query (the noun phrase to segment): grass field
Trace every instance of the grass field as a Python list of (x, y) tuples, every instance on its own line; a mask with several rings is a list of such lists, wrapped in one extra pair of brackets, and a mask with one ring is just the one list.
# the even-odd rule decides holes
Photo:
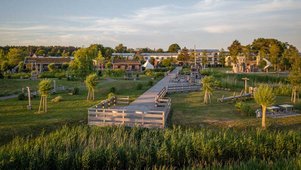
[[(261, 120), (254, 117), (244, 116), (239, 113), (235, 107), (235, 103), (221, 103), (217, 101), (217, 98), (221, 98), (223, 95), (228, 96), (233, 95), (233, 92), (223, 91), (215, 91), (212, 97), (212, 103), (207, 105), (203, 104), (203, 97), (201, 93), (202, 92), (181, 93), (169, 95), (172, 99), (172, 124), (179, 125), (187, 127), (194, 127), (198, 128), (203, 127), (213, 127), (226, 128), (230, 127), (244, 129), (260, 127), (261, 125)], [(279, 129), (283, 129), (301, 130), (301, 116), (285, 118), (268, 118), (266, 124), (272, 128)], [(279, 104), (290, 103), (290, 98), (287, 96), (277, 96), (275, 104)], [(249, 103), (254, 110), (260, 107), (252, 100), (250, 100), (245, 103)]]
[[(100, 80), (96, 88), (95, 94), (96, 100), (94, 101), (86, 101), (86, 96), (87, 92), (83, 82), (77, 81), (56, 80), (58, 86), (63, 85), (67, 87), (79, 87), (80, 91), (80, 95), (69, 95), (66, 92), (59, 94), (49, 96), (48, 103), (48, 113), (44, 114), (37, 114), (39, 102), (39, 97), (32, 99), (33, 110), (28, 110), (26, 109), (28, 102), (27, 100), (21, 101), (17, 99), (0, 100), (0, 144), (5, 143), (17, 136), (25, 136), (33, 134), (39, 134), (42, 130), (51, 131), (60, 127), (65, 124), (71, 124), (86, 123), (87, 113), (88, 108), (96, 104), (107, 97), (108, 94), (111, 87), (116, 87), (116, 95), (127, 95), (134, 99), (148, 89), (147, 82), (151, 79), (146, 77), (141, 77), (141, 79), (136, 81), (124, 80), (116, 80), (112, 79), (106, 80)], [(37, 88), (38, 81), (20, 80), (0, 80), (2, 81), (0, 85), (1, 89), (5, 88), (9, 91), (14, 91), (15, 87), (21, 88), (29, 85), (33, 88)], [(49, 100), (59, 95), (63, 97), (63, 101), (57, 103), (53, 103)], [(136, 90), (136, 85), (141, 82), (144, 87), (140, 90)]]

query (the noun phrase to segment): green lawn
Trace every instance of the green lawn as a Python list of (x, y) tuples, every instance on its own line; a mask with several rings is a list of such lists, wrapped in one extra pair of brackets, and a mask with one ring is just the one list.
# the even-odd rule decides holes
[[(108, 80), (100, 80), (97, 86), (95, 93), (96, 101), (86, 101), (87, 92), (83, 82), (75, 81), (57, 80), (57, 85), (63, 85), (67, 87), (80, 87), (80, 95), (70, 95), (66, 92), (49, 96), (48, 101), (48, 113), (44, 114), (37, 114), (39, 102), (39, 97), (32, 99), (33, 110), (27, 110), (26, 108), (28, 103), (26, 100), (20, 101), (17, 99), (0, 100), (0, 144), (10, 141), (13, 137), (20, 136), (25, 136), (33, 134), (39, 134), (42, 130), (51, 131), (60, 127), (65, 124), (80, 123), (86, 123), (87, 113), (87, 109), (105, 99), (111, 87), (116, 87), (116, 95), (127, 95), (134, 99), (148, 89), (147, 82), (151, 79), (146, 77), (141, 77), (141, 79), (136, 81), (128, 80), (116, 80), (112, 79)], [(16, 87), (20, 87), (27, 86), (36, 87), (39, 81), (19, 80), (1, 80), (1, 89), (4, 88), (11, 91)], [(50, 100), (59, 95), (63, 96), (63, 101), (56, 103), (52, 103)], [(139, 83), (143, 83), (143, 88), (140, 90), (136, 90), (135, 86)]]
[[(241, 115), (234, 106), (236, 104), (233, 102), (223, 103), (217, 102), (217, 98), (219, 98), (223, 95), (228, 96), (233, 95), (233, 92), (221, 91), (215, 91), (213, 95), (211, 104), (206, 105), (202, 103), (203, 98), (201, 92), (181, 93), (169, 95), (172, 99), (172, 106), (173, 110), (172, 115), (172, 123), (176, 125), (180, 125), (186, 127), (219, 127), (224, 128), (233, 127), (243, 129), (256, 127), (260, 127), (261, 123), (261, 119), (258, 119), (254, 117), (246, 116)], [(284, 129), (282, 128), (290, 129), (294, 129), (301, 130), (301, 115), (296, 117), (284, 118), (279, 118), (275, 119), (269, 118), (267, 119), (267, 123), (271, 128)], [(290, 98), (283, 96), (278, 96), (276, 99), (276, 104), (290, 103)], [(249, 103), (254, 110), (260, 107), (252, 99), (246, 102)]]

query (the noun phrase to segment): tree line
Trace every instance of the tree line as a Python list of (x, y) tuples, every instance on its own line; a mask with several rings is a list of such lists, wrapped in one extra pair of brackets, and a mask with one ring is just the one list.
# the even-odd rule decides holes
[(234, 40), (232, 44), (228, 47), (229, 53), (231, 57), (233, 63), (237, 63), (237, 57), (240, 56), (244, 56), (249, 60), (256, 60), (257, 55), (258, 56), (262, 59), (262, 58), (266, 58), (267, 59), (272, 63), (274, 72), (275, 71), (284, 71), (291, 70), (294, 66), (292, 65), (295, 65), (301, 67), (301, 61), (300, 54), (297, 48), (289, 43), (280, 41), (276, 39), (270, 38), (269, 39), (265, 38), (259, 38), (254, 40), (251, 44), (243, 45), (237, 40)]

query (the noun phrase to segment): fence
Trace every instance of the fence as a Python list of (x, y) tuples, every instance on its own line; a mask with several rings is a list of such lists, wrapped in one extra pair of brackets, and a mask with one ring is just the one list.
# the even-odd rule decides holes
[(139, 111), (130, 111), (122, 109), (109, 109), (89, 108), (88, 111), (88, 124), (91, 125), (103, 126), (122, 125), (131, 127), (138, 126), (149, 128), (165, 128), (166, 124), (166, 120), (168, 116), (169, 108), (170, 110), (170, 104), (168, 110), (164, 111), (149, 111), (145, 112)]
[(201, 85), (197, 84), (193, 85), (186, 85), (182, 84), (184, 85), (172, 85), (168, 86), (168, 90), (167, 91), (168, 93), (179, 92), (186, 92), (195, 91), (199, 91), (201, 89)]
[(118, 96), (114, 96), (110, 98), (102, 101), (97, 105), (93, 107), (97, 108), (101, 108), (106, 109), (116, 105), (117, 104), (127, 104), (127, 106), (130, 102), (130, 100), (129, 96), (120, 97)]
[(130, 111), (125, 109), (108, 109), (118, 103), (119, 100), (125, 100), (130, 98), (128, 97), (119, 98), (113, 97), (103, 101), (99, 104), (88, 109), (88, 124), (91, 125), (103, 126), (122, 125), (131, 127), (135, 126), (139, 126), (149, 128), (166, 128), (166, 121), (171, 108), (171, 98), (163, 98), (166, 93), (166, 88), (163, 88), (158, 94), (156, 98), (156, 107), (160, 107), (160, 110), (147, 111), (143, 112), (138, 110), (134, 111)]

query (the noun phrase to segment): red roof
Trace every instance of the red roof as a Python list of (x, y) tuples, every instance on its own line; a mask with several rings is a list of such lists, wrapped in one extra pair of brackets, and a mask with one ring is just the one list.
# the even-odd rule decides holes
[(51, 64), (49, 63), (60, 64), (67, 63), (71, 61), (71, 58), (63, 57), (38, 57), (40, 58), (32, 57), (27, 57), (25, 60), (25, 64), (31, 63), (42, 64)]

